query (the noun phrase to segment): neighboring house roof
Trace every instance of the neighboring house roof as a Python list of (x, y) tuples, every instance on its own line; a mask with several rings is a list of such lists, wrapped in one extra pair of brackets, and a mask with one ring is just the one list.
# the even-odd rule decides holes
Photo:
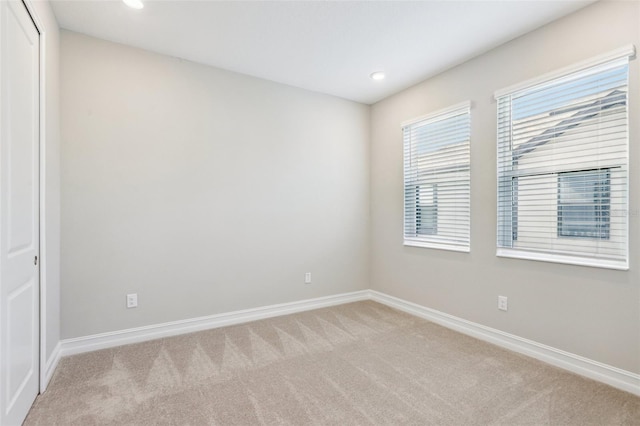
[(585, 121), (595, 117), (603, 111), (616, 106), (626, 105), (627, 101), (627, 93), (618, 90), (614, 90), (604, 97), (586, 106), (569, 108), (559, 111), (551, 111), (550, 116), (562, 114), (575, 110), (578, 111), (569, 118), (562, 121), (552, 128), (546, 130), (539, 135), (522, 144), (514, 156), (513, 160), (518, 160), (526, 154), (532, 152), (538, 147), (545, 144), (551, 140), (580, 125)]

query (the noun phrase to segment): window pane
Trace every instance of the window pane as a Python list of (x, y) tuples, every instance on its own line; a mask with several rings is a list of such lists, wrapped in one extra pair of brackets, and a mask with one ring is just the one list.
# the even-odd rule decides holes
[(436, 185), (424, 185), (418, 187), (416, 222), (417, 234), (420, 235), (437, 235), (437, 224), (438, 220), (437, 215), (437, 189)]
[(608, 169), (604, 171), (589, 171), (565, 173), (559, 174), (558, 181), (559, 188), (558, 199), (558, 235), (564, 237), (592, 238), (609, 239), (610, 233), (610, 173)]

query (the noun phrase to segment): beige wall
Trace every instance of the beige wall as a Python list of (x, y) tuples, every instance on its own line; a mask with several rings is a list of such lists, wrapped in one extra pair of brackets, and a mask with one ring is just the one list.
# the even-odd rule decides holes
[[(539, 75), (609, 51), (630, 43), (640, 46), (640, 2), (600, 2), (526, 35), (372, 106), (371, 185), (372, 236), (371, 279), (372, 288), (422, 305), (640, 374), (640, 202), (640, 121), (632, 118), (630, 132), (630, 251), (631, 267), (629, 272), (502, 258), (496, 258), (496, 104), (493, 98), (494, 91)], [(402, 209), (403, 203), (401, 122), (466, 100), (472, 100), (471, 171), (472, 233), (470, 254), (402, 246)], [(633, 60), (630, 69), (630, 117), (639, 117), (640, 86), (639, 81), (640, 61)], [(509, 296), (509, 312), (497, 311), (497, 295)]]
[[(61, 37), (62, 151), (62, 337), (68, 338), (364, 289), (368, 287), (369, 175), (369, 107), (359, 104), (63, 31)], [(125, 310), (125, 294), (138, 292), (139, 308)], [(304, 285), (304, 272), (313, 273), (313, 284)]]

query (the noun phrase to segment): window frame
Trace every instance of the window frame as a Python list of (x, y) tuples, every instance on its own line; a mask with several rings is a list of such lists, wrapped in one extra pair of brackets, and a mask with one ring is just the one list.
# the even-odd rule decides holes
[[(537, 251), (524, 248), (501, 247), (501, 241), (504, 237), (504, 229), (501, 230), (501, 225), (507, 215), (503, 201), (500, 195), (501, 187), (506, 184), (501, 179), (505, 178), (501, 173), (500, 146), (501, 137), (498, 132), (497, 169), (497, 243), (496, 256), (509, 258), (594, 267), (621, 270), (629, 270), (629, 222), (628, 215), (625, 215), (625, 221), (624, 225), (626, 233), (624, 252), (624, 260), (612, 259), (573, 255), (569, 253), (555, 252), (556, 253)], [(535, 87), (554, 82), (560, 82), (564, 79), (571, 80), (573, 74), (585, 71), (594, 67), (624, 60), (628, 62), (635, 57), (635, 46), (630, 44), (610, 52), (540, 76), (494, 92), (494, 99), (498, 101), (505, 96), (513, 97), (521, 92), (528, 91)], [(629, 207), (630, 180), (627, 174), (626, 181), (625, 201), (628, 209)], [(512, 214), (513, 210), (514, 194), (512, 189), (512, 200), (508, 215), (510, 221), (517, 223), (518, 218)], [(627, 168), (630, 160), (629, 143), (629, 124), (627, 125), (626, 148)], [(518, 241), (512, 225), (511, 230), (511, 241)], [(498, 110), (497, 118), (497, 131), (500, 132), (500, 121), (501, 117)], [(629, 123), (629, 106), (627, 101), (626, 111), (627, 121)], [(627, 92), (629, 97), (629, 86), (627, 82)], [(508, 108), (512, 109), (511, 102)], [(497, 107), (501, 108), (499, 101)], [(508, 177), (513, 180), (513, 175)], [(516, 191), (516, 203), (518, 196)], [(574, 237), (561, 237), (565, 238), (576, 238)]]
[[(469, 195), (468, 202), (468, 229), (467, 244), (442, 241), (444, 242), (419, 240), (417, 236), (413, 238), (407, 236), (407, 172), (404, 137), (403, 138), (403, 196), (404, 200), (403, 209), (403, 246), (437, 249), (460, 252), (470, 252), (471, 242), (471, 122), (471, 101), (466, 101), (447, 108), (400, 123), (403, 133), (405, 128), (422, 123), (429, 124), (461, 115), (468, 114), (469, 119), (468, 136), (468, 155), (469, 159), (468, 168), (469, 177), (468, 178)], [(433, 204), (435, 209), (436, 223), (435, 227), (436, 231), (434, 234), (426, 234), (437, 236), (437, 230), (440, 229), (438, 222), (441, 216), (441, 212), (438, 202), (438, 187), (439, 183), (430, 184), (433, 185)], [(416, 208), (419, 204), (418, 196), (414, 194)], [(420, 186), (416, 184), (416, 189)]]

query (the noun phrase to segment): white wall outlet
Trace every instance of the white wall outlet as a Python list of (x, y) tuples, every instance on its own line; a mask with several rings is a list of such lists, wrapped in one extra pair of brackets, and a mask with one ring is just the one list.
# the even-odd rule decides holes
[(305, 272), (305, 284), (310, 284), (312, 279), (311, 278), (311, 272), (307, 272), (306, 274)]
[(138, 301), (137, 294), (127, 294), (126, 298), (127, 308), (133, 308), (137, 307), (138, 303)]
[(508, 309), (508, 298), (505, 296), (498, 296), (498, 309), (503, 311), (507, 311)]

